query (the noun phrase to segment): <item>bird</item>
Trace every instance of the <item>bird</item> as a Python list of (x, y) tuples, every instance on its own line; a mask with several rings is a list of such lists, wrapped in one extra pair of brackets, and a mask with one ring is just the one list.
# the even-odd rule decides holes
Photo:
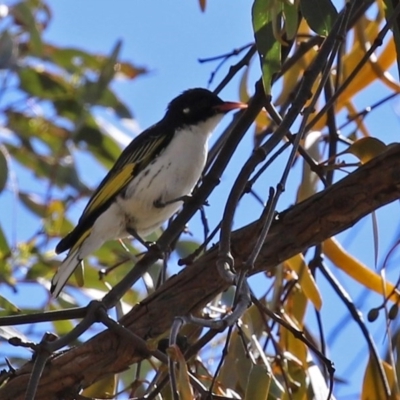
[(68, 251), (67, 255), (52, 279), (50, 292), (54, 298), (58, 296), (74, 271), (84, 259), (103, 245), (106, 241), (131, 237), (136, 238), (143, 244), (144, 238), (153, 232), (176, 213), (182, 205), (185, 198), (190, 195), (200, 178), (206, 162), (208, 150), (208, 141), (211, 134), (226, 113), (232, 110), (247, 108), (246, 103), (223, 101), (219, 96), (204, 88), (194, 88), (185, 91), (170, 102), (163, 118), (135, 138), (131, 142), (122, 152), (111, 169), (106, 175), (90, 198), (75, 228), (56, 244), (55, 252), (59, 254)]

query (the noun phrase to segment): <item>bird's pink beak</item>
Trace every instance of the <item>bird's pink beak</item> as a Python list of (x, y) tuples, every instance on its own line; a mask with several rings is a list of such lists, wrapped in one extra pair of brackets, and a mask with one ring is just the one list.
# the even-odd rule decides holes
[(222, 112), (227, 112), (236, 109), (244, 109), (248, 107), (248, 105), (244, 103), (238, 102), (225, 102), (222, 104), (218, 105), (214, 107), (217, 111)]

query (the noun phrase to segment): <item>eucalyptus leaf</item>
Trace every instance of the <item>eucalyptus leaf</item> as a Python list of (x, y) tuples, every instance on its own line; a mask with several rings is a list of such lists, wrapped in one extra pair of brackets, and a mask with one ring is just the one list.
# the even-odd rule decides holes
[(102, 97), (104, 92), (113, 78), (115, 74), (115, 66), (117, 62), (118, 55), (122, 46), (122, 42), (118, 41), (111, 54), (104, 62), (97, 80), (95, 81), (87, 81), (86, 86), (85, 84), (84, 102), (91, 104), (97, 104), (98, 100)]
[(65, 152), (66, 149), (64, 145), (65, 142), (71, 133), (65, 128), (57, 125), (51, 121), (41, 116), (33, 116), (11, 110), (6, 110), (6, 115), (8, 119), (7, 123), (8, 127), (16, 133), (19, 137), (29, 141), (33, 137), (49, 147), (51, 151), (56, 153), (61, 157), (61, 151)]
[(0, 225), (0, 259), (2, 260), (7, 257), (9, 257), (11, 253), (11, 249), (9, 245), (6, 237), (3, 230)]
[(73, 96), (74, 89), (70, 83), (67, 83), (65, 79), (60, 76), (37, 68), (25, 67), (20, 67), (17, 71), (20, 81), (20, 89), (25, 91), (30, 95), (45, 99), (53, 100)]
[(96, 104), (99, 105), (110, 108), (114, 111), (119, 118), (124, 118), (133, 119), (133, 115), (125, 104), (123, 104), (111, 90), (107, 88), (103, 92), (101, 97)]
[(15, 62), (14, 51), (15, 53), (16, 49), (13, 38), (6, 29), (1, 33), (0, 38), (0, 69), (8, 69), (14, 66)]
[(4, 189), (6, 185), (8, 177), (8, 153), (6, 147), (2, 145), (0, 145), (0, 191), (1, 193)]
[(33, 149), (26, 147), (21, 147), (7, 144), (7, 148), (16, 161), (34, 173), (38, 177), (46, 179), (51, 179), (54, 184), (61, 188), (68, 186), (72, 187), (83, 194), (88, 194), (90, 189), (80, 180), (74, 162), (56, 158), (49, 156), (41, 156), (35, 153)]
[(47, 205), (42, 202), (40, 197), (35, 195), (23, 192), (19, 192), (19, 197), (22, 203), (32, 212), (38, 216), (44, 219), (47, 215)]
[(75, 142), (84, 142), (88, 145), (88, 150), (95, 156), (96, 160), (104, 165), (108, 170), (112, 166), (120, 154), (121, 153), (121, 149), (115, 140), (102, 132), (102, 131), (93, 117), (89, 116), (79, 129), (74, 138)]
[(41, 36), (35, 18), (33, 14), (32, 9), (26, 2), (21, 2), (16, 4), (11, 8), (11, 12), (14, 17), (18, 22), (20, 24), (26, 28), (30, 35), (30, 41), (33, 53), (36, 55), (41, 55), (43, 47)]
[(300, 7), (302, 14), (310, 27), (313, 31), (321, 35), (326, 36), (328, 35), (330, 31), (338, 16), (338, 12), (333, 4), (330, 0), (300, 0)]
[(0, 336), (7, 340), (8, 340), (15, 337), (19, 338), (22, 342), (27, 342), (29, 341), (25, 335), (17, 329), (12, 326), (0, 326)]
[(274, 19), (279, 14), (277, 10), (272, 7), (278, 7), (279, 2), (272, 6), (270, 0), (255, 0), (252, 9), (252, 18), (253, 28), (257, 49), (259, 55), (261, 66), (263, 83), (266, 94), (270, 94), (272, 81), (274, 74), (280, 70), (281, 64), (281, 45), (274, 35), (273, 27)]
[(0, 308), (4, 310), (8, 311), (12, 313), (19, 313), (20, 311), (20, 309), (9, 300), (3, 296), (1, 294), (0, 297)]

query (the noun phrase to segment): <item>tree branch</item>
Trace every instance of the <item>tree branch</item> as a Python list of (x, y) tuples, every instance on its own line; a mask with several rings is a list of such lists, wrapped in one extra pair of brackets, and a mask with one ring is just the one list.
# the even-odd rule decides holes
[[(396, 144), (382, 154), (329, 188), (294, 206), (283, 212), (273, 224), (257, 259), (252, 274), (264, 271), (274, 272), (274, 267), (281, 262), (301, 252), (350, 227), (362, 218), (378, 208), (400, 198), (400, 145)], [(215, 266), (218, 255), (218, 246), (215, 246), (193, 264), (172, 277), (155, 292), (132, 309), (120, 322), (131, 331), (145, 340), (154, 340), (170, 328), (175, 316), (182, 316), (200, 309), (219, 293), (227, 289), (227, 284), (219, 275)], [(43, 400), (56, 399), (59, 392), (73, 388), (85, 387), (109, 374), (124, 370), (131, 364), (139, 361), (147, 356), (127, 340), (110, 330), (106, 330), (83, 344), (56, 356), (46, 365), (37, 392), (36, 399)], [(239, 270), (251, 252), (262, 227), (256, 221), (232, 233), (232, 247), (231, 252), (235, 260), (235, 268)], [(33, 363), (29, 362), (15, 372), (15, 376), (0, 389), (0, 399), (5, 400), (17, 400), (23, 398), (31, 374)]]

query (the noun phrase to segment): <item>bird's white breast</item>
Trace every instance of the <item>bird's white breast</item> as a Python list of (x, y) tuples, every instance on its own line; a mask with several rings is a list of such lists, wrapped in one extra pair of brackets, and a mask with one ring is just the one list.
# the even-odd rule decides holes
[(208, 139), (210, 135), (222, 116), (218, 115), (196, 126), (186, 127), (178, 130), (166, 149), (129, 184), (124, 197), (118, 197), (118, 204), (129, 221), (130, 227), (135, 229), (139, 235), (145, 236), (151, 233), (174, 214), (183, 203), (178, 201), (161, 208), (154, 207), (154, 201), (168, 202), (190, 194), (200, 177), (206, 161), (208, 149)]

